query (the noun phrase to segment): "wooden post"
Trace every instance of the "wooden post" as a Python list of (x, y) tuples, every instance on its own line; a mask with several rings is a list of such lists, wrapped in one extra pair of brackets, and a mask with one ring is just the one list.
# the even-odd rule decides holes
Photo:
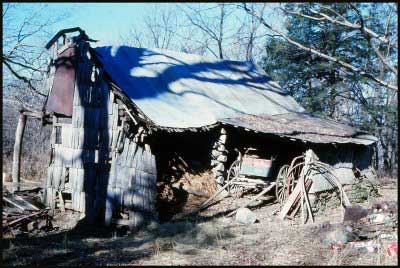
[(20, 113), (17, 127), (15, 136), (15, 140), (13, 156), (12, 175), (13, 184), (14, 183), (18, 185), (12, 189), (14, 190), (12, 191), (19, 190), (20, 175), (21, 158), (22, 146), (23, 135), (26, 123), (26, 117), (27, 116), (22, 113)]

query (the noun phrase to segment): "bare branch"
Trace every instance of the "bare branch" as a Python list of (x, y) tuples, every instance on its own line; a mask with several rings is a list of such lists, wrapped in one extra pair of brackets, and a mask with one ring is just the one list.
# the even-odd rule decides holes
[(10, 99), (4, 99), (5, 102), (16, 103), (21, 105), (23, 110), (40, 114), (41, 113), (38, 108), (31, 105), (24, 101), (20, 98), (16, 96), (14, 96)]
[(319, 6), (323, 9), (325, 9), (329, 11), (342, 19), (347, 22), (348, 22), (347, 19), (340, 14), (334, 10), (325, 5), (324, 5)]
[(307, 51), (327, 60), (334, 62), (339, 65), (353, 72), (370, 79), (385, 87), (395, 90), (398, 90), (397, 86), (391, 85), (391, 84), (380, 79), (364, 70), (360, 69), (335, 57), (327, 55), (321, 52), (309, 47), (307, 47), (293, 40), (284, 34), (274, 29), (261, 17), (255, 14), (247, 7), (244, 2), (242, 6), (244, 10), (250, 14), (259, 18), (263, 25), (268, 29), (281, 37), (291, 44), (303, 50)]
[[(191, 13), (184, 9), (182, 9), (191, 25), (195, 26), (215, 41), (217, 47), (218, 53), (213, 52), (212, 55), (218, 54), (217, 58), (224, 59), (223, 46), (224, 41), (228, 38), (226, 35), (226, 20), (233, 11), (229, 11), (227, 8), (227, 4), (223, 3), (217, 5), (216, 8), (219, 8), (219, 12), (218, 17), (209, 18), (206, 20), (203, 18), (205, 9), (199, 10), (200, 9), (191, 8)], [(211, 51), (212, 50), (207, 43), (206, 48)], [(215, 24), (211, 23), (215, 20)]]
[(349, 4), (356, 13), (359, 18), (360, 22), (361, 25), (360, 30), (365, 39), (367, 40), (369, 44), (373, 49), (375, 53), (379, 58), (385, 67), (386, 67), (391, 71), (397, 75), (398, 73), (397, 69), (388, 62), (386, 58), (382, 55), (378, 48), (373, 44), (371, 39), (369, 35), (367, 34), (364, 22), (364, 20), (360, 11), (352, 4)]
[(323, 17), (315, 17), (311, 16), (298, 12), (291, 11), (283, 8), (279, 8), (286, 13), (299, 16), (309, 19), (320, 21), (325, 21), (326, 19), (326, 18), (322, 16)]
[(394, 8), (393, 7), (392, 5), (386, 22), (385, 29), (385, 34), (384, 32), (385, 39), (388, 35), (388, 33), (391, 17), (392, 13)]
[(44, 71), (22, 63), (11, 60), (10, 58), (5, 57), (1, 60), (6, 61), (10, 63), (14, 64), (27, 69), (41, 73), (44, 73)]
[[(349, 21), (342, 16), (340, 16), (343, 20), (343, 21), (335, 19), (328, 15), (319, 11), (310, 8), (309, 11), (321, 17), (315, 17), (304, 14), (299, 12), (295, 12), (288, 10), (282, 8), (283, 11), (287, 13), (300, 16), (306, 18), (319, 21), (328, 21), (332, 23), (351, 28), (356, 29), (360, 29), (362, 26), (358, 24), (349, 22)], [(388, 43), (389, 41), (386, 37), (378, 34), (371, 30), (371, 29), (364, 27), (364, 31), (372, 37), (377, 39), (383, 43)]]
[(28, 87), (32, 90), (37, 94), (41, 96), (46, 97), (46, 95), (42, 93), (38, 90), (32, 85), (31, 80), (24, 76), (18, 74), (6, 60), (5, 62), (3, 58), (3, 62), (5, 65), (15, 77), (24, 82), (27, 83)]

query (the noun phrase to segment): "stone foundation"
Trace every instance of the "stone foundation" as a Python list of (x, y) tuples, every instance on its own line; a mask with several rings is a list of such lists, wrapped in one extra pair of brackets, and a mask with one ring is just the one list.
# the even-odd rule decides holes
[[(360, 181), (354, 184), (344, 185), (343, 184), (343, 188), (352, 204), (361, 203), (367, 200), (371, 197), (377, 197), (379, 194), (377, 189), (377, 185), (369, 182), (364, 181), (360, 182)], [(312, 207), (313, 213), (323, 212), (329, 209), (335, 208), (340, 206), (340, 192), (336, 189), (310, 194), (309, 195), (310, 202)]]

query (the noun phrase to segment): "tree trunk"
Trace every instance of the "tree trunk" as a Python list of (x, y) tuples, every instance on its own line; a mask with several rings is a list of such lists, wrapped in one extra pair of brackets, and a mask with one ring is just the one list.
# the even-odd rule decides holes
[(26, 123), (26, 115), (22, 114), (19, 115), (19, 119), (16, 131), (15, 138), (14, 150), (13, 155), (12, 176), (13, 183), (17, 184), (17, 186), (13, 188), (13, 191), (18, 190), (19, 190), (19, 186), (18, 184), (20, 181), (20, 172), (22, 145), (23, 135)]

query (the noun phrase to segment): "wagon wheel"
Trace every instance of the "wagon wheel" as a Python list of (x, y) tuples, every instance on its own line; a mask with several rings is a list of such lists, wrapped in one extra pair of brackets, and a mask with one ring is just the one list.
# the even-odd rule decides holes
[[(233, 179), (238, 177), (239, 176), (240, 166), (240, 160), (237, 160), (233, 162), (228, 172), (228, 176), (226, 182), (227, 184), (231, 182), (232, 180)], [(242, 187), (238, 185), (232, 184), (227, 187), (228, 192), (234, 197), (236, 198), (240, 197), (243, 191)]]
[(294, 189), (300, 176), (302, 170), (304, 165), (304, 162), (300, 162), (290, 167), (287, 174), (287, 178), (286, 189), (288, 194), (290, 194)]
[(285, 165), (280, 168), (280, 169), (276, 179), (276, 187), (275, 191), (276, 197), (280, 204), (282, 204), (287, 197), (286, 193), (288, 192), (284, 190), (286, 189), (286, 186), (287, 176), (289, 168), (289, 165)]

